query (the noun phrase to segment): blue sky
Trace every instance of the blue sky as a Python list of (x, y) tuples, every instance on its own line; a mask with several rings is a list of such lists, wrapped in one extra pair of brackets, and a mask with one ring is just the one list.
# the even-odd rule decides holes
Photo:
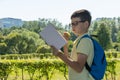
[(70, 21), (70, 17), (72, 13), (76, 10), (81, 9), (87, 9), (91, 12), (93, 19), (100, 17), (112, 17), (110, 18), (116, 17), (120, 17), (120, 0), (0, 0), (0, 18), (9, 17), (15, 18), (19, 18), (23, 20), (38, 20), (38, 18), (47, 18), (56, 19), (60, 22), (64, 24), (68, 24)]

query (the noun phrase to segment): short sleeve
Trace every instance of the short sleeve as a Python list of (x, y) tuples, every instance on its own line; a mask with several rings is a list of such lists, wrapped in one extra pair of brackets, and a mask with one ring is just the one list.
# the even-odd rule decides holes
[(78, 44), (77, 48), (76, 49), (77, 53), (81, 53), (87, 55), (89, 55), (91, 51), (93, 48), (93, 44), (91, 40), (92, 39), (86, 38), (85, 38), (81, 39), (81, 40)]

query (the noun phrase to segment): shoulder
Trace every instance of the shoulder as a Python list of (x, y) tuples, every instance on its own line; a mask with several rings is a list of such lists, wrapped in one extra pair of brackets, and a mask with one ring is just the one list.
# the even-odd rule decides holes
[(86, 37), (87, 38), (82, 38), (79, 43), (82, 44), (92, 44), (92, 40), (91, 39)]
[(76, 46), (77, 52), (83, 53), (87, 55), (91, 52), (92, 49), (93, 51), (93, 43), (91, 39), (89, 38), (82, 38), (78, 44), (77, 48)]

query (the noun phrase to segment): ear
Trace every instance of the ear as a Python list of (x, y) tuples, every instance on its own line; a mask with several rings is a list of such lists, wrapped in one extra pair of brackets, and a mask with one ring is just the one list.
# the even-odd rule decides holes
[(85, 21), (84, 24), (86, 27), (87, 28), (89, 28), (89, 22), (87, 21)]

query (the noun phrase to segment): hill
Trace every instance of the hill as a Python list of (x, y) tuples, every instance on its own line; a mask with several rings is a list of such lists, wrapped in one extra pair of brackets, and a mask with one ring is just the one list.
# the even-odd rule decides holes
[(0, 21), (0, 28), (8, 28), (14, 26), (21, 27), (23, 25), (23, 21), (21, 19), (13, 18), (1, 18)]

